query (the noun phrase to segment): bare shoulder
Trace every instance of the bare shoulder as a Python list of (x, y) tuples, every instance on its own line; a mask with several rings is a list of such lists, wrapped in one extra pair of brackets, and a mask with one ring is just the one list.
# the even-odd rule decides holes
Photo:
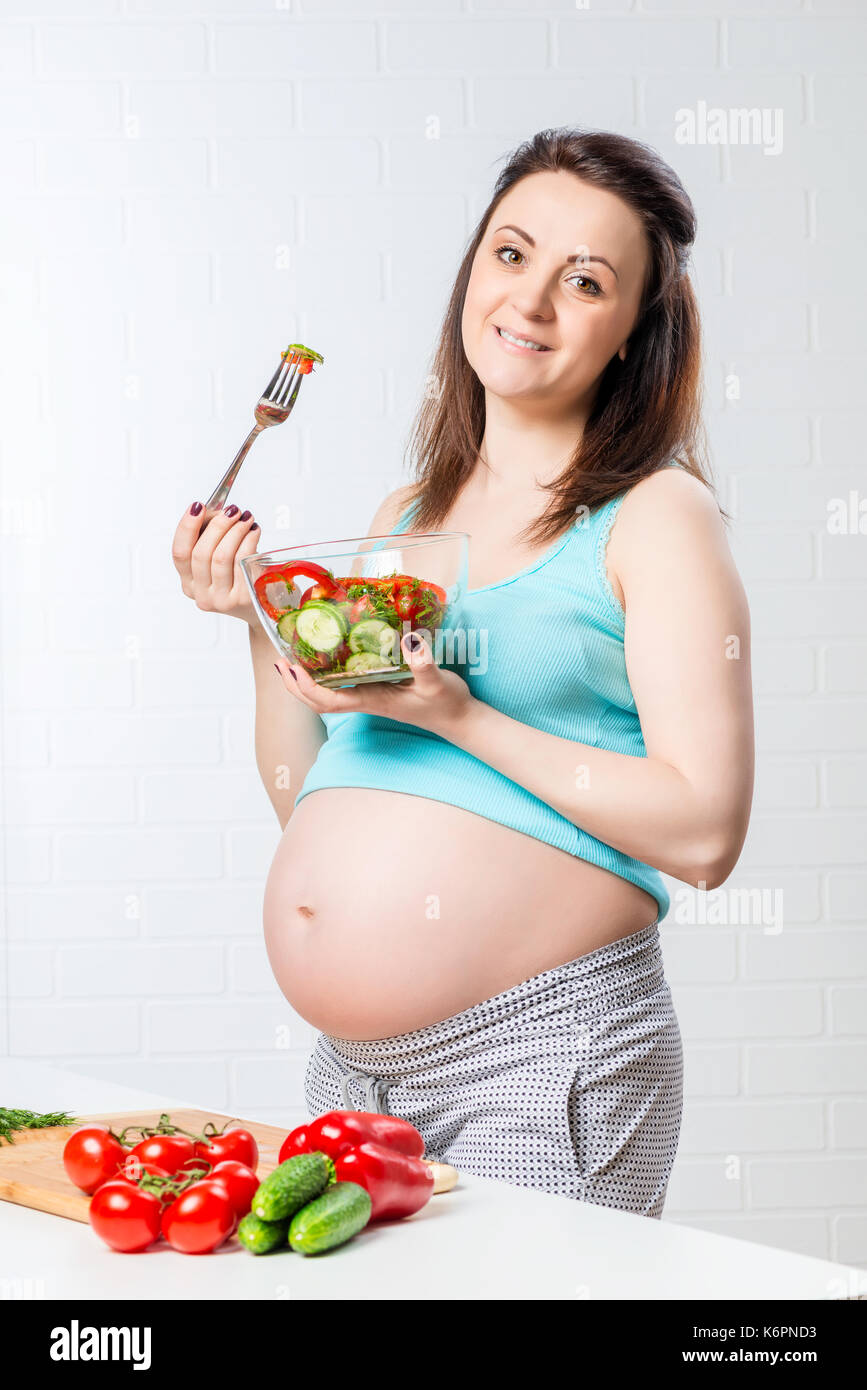
[(387, 495), (380, 504), (374, 516), (367, 534), (371, 536), (384, 535), (391, 531), (411, 501), (416, 491), (416, 484), (406, 484), (397, 488)]
[(669, 555), (680, 552), (685, 560), (699, 552), (707, 559), (714, 553), (721, 559), (731, 556), (725, 525), (717, 500), (706, 484), (682, 468), (664, 467), (635, 483), (623, 500), (613, 527), (606, 555), (608, 573), (615, 593), (622, 605), (631, 574), (640, 575), (663, 546)]

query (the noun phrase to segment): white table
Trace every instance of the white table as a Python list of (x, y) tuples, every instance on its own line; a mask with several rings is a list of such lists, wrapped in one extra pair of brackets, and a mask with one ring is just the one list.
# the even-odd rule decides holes
[[(498, 1299), (594, 1300), (617, 1299), (761, 1299), (824, 1300), (855, 1297), (867, 1293), (867, 1273), (854, 1268), (463, 1174), (456, 1190), (433, 1198), (423, 1210), (400, 1226), (369, 1227), (339, 1252), (314, 1260), (289, 1252), (255, 1258), (233, 1243), (209, 1256), (190, 1258), (161, 1245), (139, 1255), (117, 1254), (102, 1244), (88, 1225), (0, 1201), (0, 1286), (6, 1298), (177, 1299)], [(0, 1099), (4, 1105), (81, 1114), (152, 1108), (163, 1110), (197, 1105), (194, 1097), (168, 1098), (29, 1061), (0, 1059)]]

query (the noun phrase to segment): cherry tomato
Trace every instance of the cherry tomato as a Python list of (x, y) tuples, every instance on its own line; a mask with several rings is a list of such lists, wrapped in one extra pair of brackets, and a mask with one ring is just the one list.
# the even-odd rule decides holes
[(183, 1253), (196, 1254), (209, 1253), (219, 1247), (233, 1232), (236, 1222), (232, 1201), (223, 1182), (204, 1179), (193, 1184), (163, 1210), (160, 1229), (163, 1235), (174, 1249)]
[(137, 1187), (124, 1179), (104, 1182), (92, 1197), (89, 1208), (89, 1221), (98, 1236), (112, 1249), (128, 1253), (145, 1250), (159, 1238), (162, 1208), (160, 1201), (156, 1196)]
[(195, 1155), (195, 1142), (185, 1135), (153, 1135), (142, 1140), (132, 1148), (131, 1154), (145, 1162), (152, 1162), (170, 1174), (176, 1173), (184, 1162)]
[(240, 1219), (250, 1211), (253, 1197), (260, 1183), (255, 1173), (244, 1164), (233, 1160), (225, 1160), (216, 1164), (212, 1171), (208, 1176), (208, 1180), (218, 1182), (225, 1186), (237, 1218)]
[(131, 1154), (127, 1155), (114, 1177), (114, 1180), (121, 1180), (136, 1185), (139, 1178), (146, 1174), (150, 1176), (168, 1177), (172, 1175), (165, 1169), (149, 1160), (144, 1160), (137, 1155)]
[(88, 1126), (74, 1132), (67, 1141), (63, 1153), (63, 1163), (67, 1175), (76, 1186), (91, 1194), (103, 1183), (114, 1176), (128, 1151), (106, 1128), (94, 1126)]
[(255, 1172), (258, 1161), (258, 1147), (255, 1139), (250, 1132), (241, 1128), (233, 1128), (213, 1137), (207, 1141), (198, 1141), (195, 1146), (195, 1155), (206, 1159), (213, 1165), (225, 1160), (234, 1160), (245, 1165)]

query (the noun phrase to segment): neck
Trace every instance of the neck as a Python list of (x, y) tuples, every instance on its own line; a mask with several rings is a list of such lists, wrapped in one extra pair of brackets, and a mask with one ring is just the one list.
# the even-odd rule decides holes
[(473, 479), (480, 490), (492, 496), (535, 492), (538, 488), (551, 483), (563, 472), (581, 440), (589, 410), (572, 402), (560, 412), (552, 411), (550, 401), (537, 403), (512, 401), (486, 393), (485, 429), (479, 449), (480, 465)]

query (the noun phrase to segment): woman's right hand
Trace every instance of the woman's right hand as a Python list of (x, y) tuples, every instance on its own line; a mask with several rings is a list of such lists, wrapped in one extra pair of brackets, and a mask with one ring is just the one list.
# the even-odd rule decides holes
[(181, 518), (172, 541), (172, 560), (180, 576), (183, 593), (202, 611), (222, 613), (242, 619), (255, 629), (258, 625), (256, 610), (239, 563), (240, 559), (256, 552), (260, 528), (248, 510), (242, 511), (233, 504), (212, 516), (202, 535), (203, 507), (195, 502)]

